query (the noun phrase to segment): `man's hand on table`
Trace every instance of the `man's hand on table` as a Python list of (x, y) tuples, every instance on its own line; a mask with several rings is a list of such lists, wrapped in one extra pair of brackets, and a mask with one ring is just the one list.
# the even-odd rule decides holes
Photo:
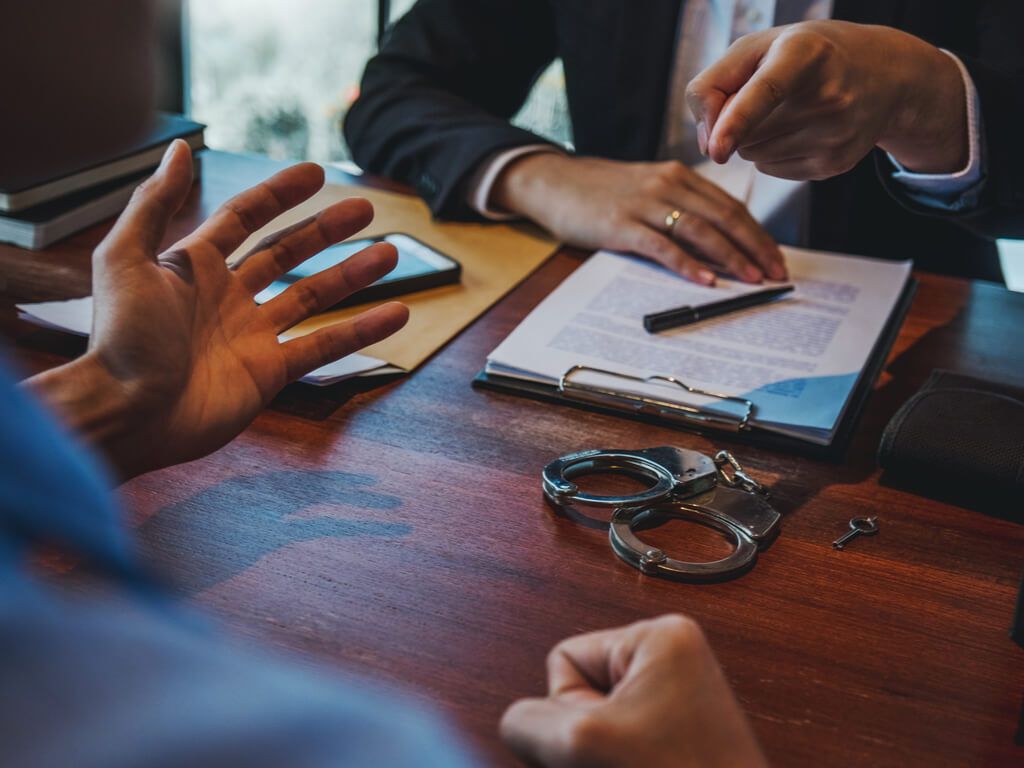
[(391, 244), (374, 245), (337, 266), (297, 282), (282, 295), (259, 307), (253, 295), (307, 258), (365, 228), (374, 215), (370, 203), (359, 198), (342, 201), (258, 244), (237, 270), (228, 269), (225, 259), (252, 233), (317, 192), (325, 182), (322, 168), (308, 163), (290, 167), (226, 203), (197, 230), (160, 255), (156, 252), (170, 221), (186, 199), (192, 184), (192, 158), (186, 143), (174, 143), (156, 173), (137, 190), (126, 210), (93, 255), (94, 322), (88, 350), (81, 358), (33, 377), (27, 382), (64, 415), (67, 423), (103, 452), (121, 479), (206, 455), (237, 436), (282, 387), (310, 371), (390, 336), (407, 322), (408, 310), (400, 303), (388, 303), (298, 339), (279, 343), (278, 334), (387, 274), (396, 265), (397, 253)]
[(956, 62), (942, 51), (916, 37), (891, 28), (836, 21), (814, 21), (770, 29), (738, 39), (723, 58), (696, 77), (687, 88), (688, 101), (698, 121), (702, 151), (721, 164), (736, 152), (767, 174), (790, 179), (823, 179), (848, 171), (877, 146), (891, 153), (903, 166), (918, 173), (935, 174), (953, 173), (966, 166), (969, 153), (965, 83)]
[[(712, 284), (716, 278), (712, 270), (723, 271), (749, 283), (787, 277), (781, 250), (738, 200), (678, 162), (631, 163), (584, 157), (572, 157), (554, 152), (538, 152), (513, 160), (499, 175), (489, 196), (495, 207), (532, 219), (568, 245), (591, 249), (603, 248), (634, 253), (659, 263), (697, 283)], [(675, 210), (681, 215), (671, 228), (665, 220)]]
[(710, 768), (717, 766), (742, 766), (750, 768), (767, 765), (754, 735), (698, 625), (686, 617), (670, 615), (620, 628), (580, 635), (561, 642), (547, 658), (548, 696), (517, 701), (506, 711), (501, 724), (502, 738), (520, 757), (547, 768), (579, 768), (671, 765)]

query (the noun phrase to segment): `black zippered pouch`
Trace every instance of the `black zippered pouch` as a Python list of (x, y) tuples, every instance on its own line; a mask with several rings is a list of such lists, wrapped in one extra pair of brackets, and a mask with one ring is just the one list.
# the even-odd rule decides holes
[(932, 496), (950, 495), (958, 497), (975, 493), (997, 503), (999, 516), (1024, 522), (1024, 390), (937, 369), (922, 388), (906, 402), (892, 418), (883, 433), (877, 460), (891, 478), (914, 485), (927, 486)]

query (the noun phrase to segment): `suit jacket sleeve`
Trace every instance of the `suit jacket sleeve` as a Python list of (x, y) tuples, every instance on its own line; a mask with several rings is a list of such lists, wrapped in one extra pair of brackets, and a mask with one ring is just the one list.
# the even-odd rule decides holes
[(357, 163), (367, 171), (413, 185), (438, 217), (479, 220), (480, 216), (467, 205), (464, 185), (479, 164), (498, 151), (527, 144), (548, 143), (543, 139), (508, 122), (524, 102), (536, 78), (556, 57), (554, 21), (547, 0), (421, 0), (394, 26), (380, 52), (367, 63), (359, 97), (347, 115), (343, 131)]
[(891, 166), (879, 156), (879, 167), (883, 182), (891, 193), (904, 205), (917, 213), (949, 218), (977, 234), (990, 238), (1005, 237), (1024, 238), (1024, 48), (1020, 44), (1020, 30), (1024, 28), (1024, 4), (1018, 0), (992, 0), (988, 2), (979, 2), (974, 36), (975, 46), (965, 46), (964, 50), (951, 49), (967, 67), (978, 93), (982, 128), (984, 161), (982, 182), (973, 204), (956, 213), (941, 211), (912, 202), (899, 184), (893, 180)]

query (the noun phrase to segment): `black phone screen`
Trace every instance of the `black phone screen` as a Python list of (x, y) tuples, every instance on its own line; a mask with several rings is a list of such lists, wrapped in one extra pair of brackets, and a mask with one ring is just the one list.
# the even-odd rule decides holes
[(399, 257), (397, 265), (393, 271), (372, 285), (357, 292), (337, 306), (343, 306), (382, 299), (432, 287), (459, 282), (461, 271), (459, 263), (406, 234), (395, 233), (378, 238), (349, 241), (332, 246), (310, 258), (270, 285), (256, 296), (257, 303), (264, 303), (283, 292), (293, 283), (341, 263), (356, 253), (377, 242), (388, 242), (394, 245), (398, 251)]

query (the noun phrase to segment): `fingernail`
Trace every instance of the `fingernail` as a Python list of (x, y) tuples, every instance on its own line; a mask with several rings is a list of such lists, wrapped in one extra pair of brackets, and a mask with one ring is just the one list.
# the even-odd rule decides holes
[(734, 152), (734, 148), (731, 140), (727, 139), (718, 141), (718, 152), (717, 150), (714, 160), (720, 164), (725, 164), (730, 158)]
[(746, 267), (743, 272), (744, 279), (750, 282), (759, 283), (763, 281), (763, 273), (755, 267)]
[(714, 285), (715, 281), (715, 277), (714, 273), (708, 270), (700, 270), (698, 273), (698, 278), (701, 283), (709, 286)]
[(781, 279), (784, 272), (782, 264), (775, 259), (773, 254), (764, 265), (764, 272), (769, 279), (776, 280)]
[(696, 124), (698, 144), (701, 154), (707, 157), (708, 151), (708, 131), (706, 122), (702, 119)]
[(163, 169), (168, 163), (170, 158), (174, 153), (179, 142), (177, 138), (168, 146), (164, 153), (158, 170)]
[(785, 264), (785, 257), (780, 248), (776, 248), (777, 261), (773, 261), (773, 269), (779, 280), (784, 280), (788, 278), (788, 271)]

